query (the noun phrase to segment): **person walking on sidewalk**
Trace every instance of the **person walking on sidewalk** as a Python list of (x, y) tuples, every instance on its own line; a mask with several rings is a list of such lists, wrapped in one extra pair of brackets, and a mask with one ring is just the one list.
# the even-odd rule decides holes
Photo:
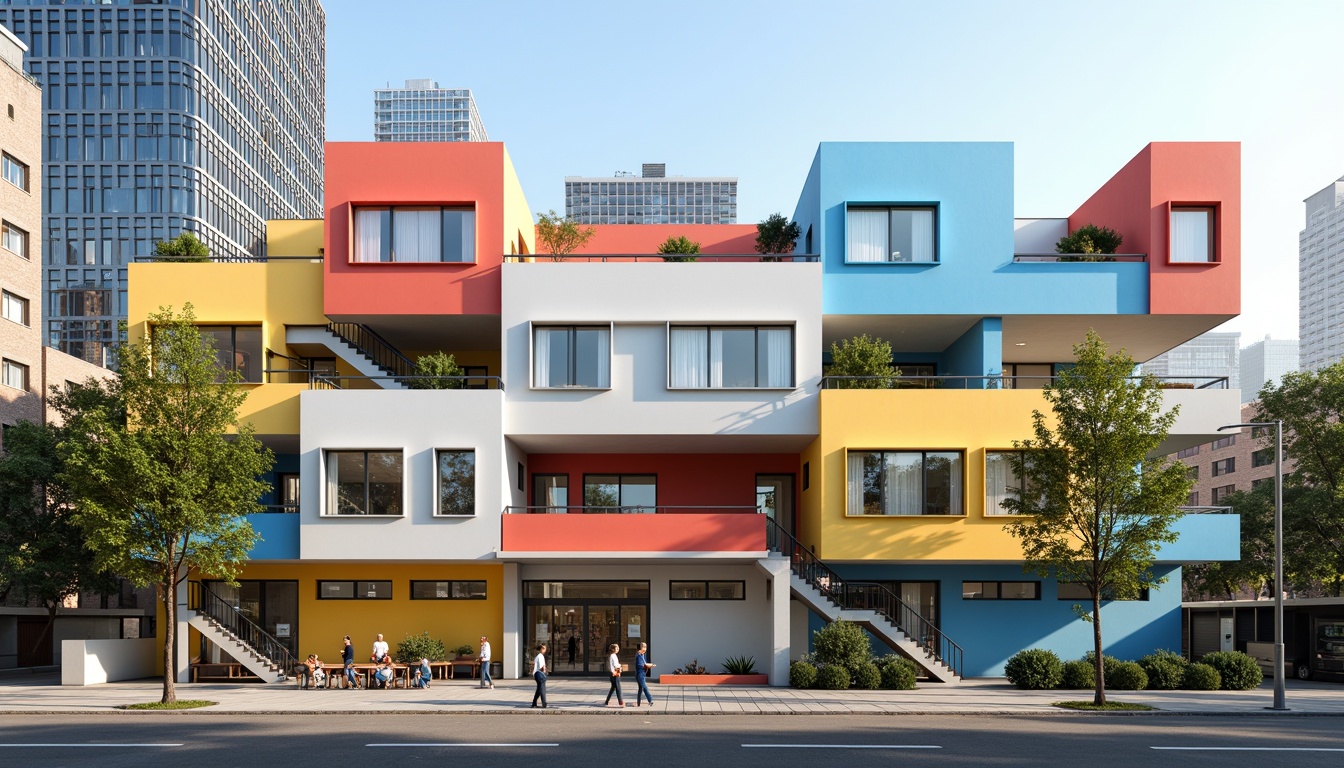
[(653, 702), (646, 684), (646, 677), (652, 670), (654, 664), (647, 662), (648, 647), (646, 642), (640, 642), (638, 648), (635, 663), (635, 672), (637, 687), (636, 707), (641, 706), (641, 696), (647, 700), (651, 707)]
[(540, 708), (548, 708), (546, 693), (547, 667), (545, 656), (547, 649), (546, 644), (540, 644), (533, 660), (533, 668), (532, 675), (536, 683), (536, 691), (531, 706), (533, 708), (538, 708), (538, 700), (540, 700)]
[(352, 642), (350, 636), (344, 636), (342, 653), (344, 673), (347, 684), (346, 690), (351, 690), (359, 688), (359, 683), (356, 675), (354, 653)]
[(620, 649), (618, 644), (612, 643), (608, 648), (610, 654), (607, 663), (610, 679), (610, 688), (605, 701), (605, 706), (610, 706), (610, 701), (613, 694), (617, 697), (618, 707), (624, 707), (620, 681), (621, 665), (618, 654)]
[(490, 675), (491, 647), (487, 637), (481, 635), (478, 660), (480, 665), (480, 670), (481, 680), (480, 687), (493, 689), (494, 685)]

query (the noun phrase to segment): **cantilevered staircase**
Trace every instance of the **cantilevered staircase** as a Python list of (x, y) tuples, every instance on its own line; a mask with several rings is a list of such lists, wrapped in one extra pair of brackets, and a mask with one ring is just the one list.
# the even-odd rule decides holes
[[(371, 329), (358, 323), (331, 323), (326, 326), (289, 326), (286, 331), (286, 343), (291, 346), (319, 346), (327, 348), (364, 376), (385, 389), (407, 389), (405, 378), (415, 376), (415, 364), (397, 349)], [(341, 388), (339, 377), (318, 377), (318, 383), (328, 388)]]
[(959, 683), (963, 669), (963, 653), (961, 647), (947, 637), (935, 626), (883, 585), (872, 582), (846, 580), (818, 559), (772, 519), (768, 519), (769, 549), (790, 559), (791, 594), (828, 622), (842, 619), (862, 626), (894, 650), (913, 661), (932, 680), (947, 683)]
[(294, 670), (298, 662), (285, 645), (259, 627), (228, 602), (218, 596), (203, 583), (191, 582), (189, 586), (188, 623), (222, 650), (266, 683), (285, 681), (286, 675)]

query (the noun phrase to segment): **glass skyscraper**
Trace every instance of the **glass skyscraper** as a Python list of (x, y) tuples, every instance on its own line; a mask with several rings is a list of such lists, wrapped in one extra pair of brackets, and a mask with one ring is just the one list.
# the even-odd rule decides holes
[(318, 0), (235, 2), (228, 0), (92, 0), (56, 2), (0, 0), (0, 21), (28, 45), (27, 70), (42, 85), (44, 114), (42, 258), (46, 304), (45, 343), (94, 363), (109, 364), (109, 345), (117, 340), (118, 322), (126, 316), (127, 263), (152, 253), (155, 242), (193, 231), (217, 260), (247, 260), (263, 257), (266, 219), (321, 219), (325, 97), (325, 14)]
[(666, 177), (665, 163), (644, 163), (639, 177), (627, 174), (604, 178), (565, 177), (565, 214), (581, 224), (735, 224), (737, 219), (737, 177)]
[(405, 88), (374, 89), (375, 120), (374, 140), (378, 142), (408, 142), (489, 141), (470, 89), (441, 89), (436, 81), (425, 79), (405, 80)]

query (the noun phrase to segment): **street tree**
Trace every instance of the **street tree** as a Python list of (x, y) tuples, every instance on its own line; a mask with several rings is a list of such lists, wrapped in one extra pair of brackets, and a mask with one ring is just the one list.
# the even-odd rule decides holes
[(542, 249), (550, 254), (553, 261), (561, 261), (566, 256), (586, 244), (596, 234), (596, 228), (591, 226), (581, 226), (570, 216), (557, 214), (553, 209), (546, 213), (538, 213), (539, 220), (536, 226), (536, 235)]
[(1015, 442), (1014, 467), (1027, 491), (1015, 493), (1002, 504), (1009, 513), (1023, 516), (1005, 527), (1023, 546), (1024, 570), (1086, 588), (1091, 600), (1090, 611), (1075, 605), (1075, 613), (1093, 625), (1095, 704), (1105, 705), (1101, 600), (1131, 596), (1165, 581), (1151, 570), (1160, 545), (1177, 540), (1173, 525), (1182, 514), (1177, 507), (1187, 499), (1190, 484), (1185, 467), (1156, 454), (1176, 418), (1177, 408), (1162, 413), (1162, 393), (1152, 377), (1133, 378), (1134, 362), (1123, 350), (1113, 355), (1097, 334), (1090, 330), (1083, 344), (1075, 346), (1075, 365), (1062, 371), (1042, 392), (1051, 412), (1032, 411), (1034, 438)]
[(1184, 593), (1183, 599), (1197, 599), (1205, 597), (1232, 600), (1243, 589), (1260, 594), (1272, 583), (1274, 550), (1273, 483), (1264, 483), (1248, 491), (1236, 491), (1219, 502), (1230, 507), (1240, 520), (1240, 559), (1236, 561), (1218, 561), (1183, 567)]
[(105, 396), (96, 405), (58, 396), (55, 404), (69, 431), (60, 446), (65, 463), (60, 479), (72, 493), (76, 522), (85, 533), (96, 564), (141, 586), (154, 586), (165, 617), (163, 636), (163, 703), (175, 703), (173, 650), (176, 640), (178, 585), (194, 574), (233, 582), (257, 537), (243, 515), (261, 511), (259, 499), (269, 486), (258, 478), (272, 466), (272, 453), (258, 441), (250, 424), (238, 425), (238, 409), (246, 397), (237, 372), (220, 368), (212, 342), (200, 335), (189, 303), (178, 316), (166, 308), (150, 315), (148, 338), (122, 347), (120, 377), (100, 384)]
[(755, 248), (757, 252), (764, 255), (763, 261), (778, 261), (779, 256), (768, 256), (772, 254), (788, 254), (793, 252), (801, 232), (800, 226), (780, 213), (773, 213), (757, 225), (758, 233), (756, 239)]
[(197, 238), (195, 234), (189, 231), (185, 231), (175, 238), (160, 241), (155, 244), (155, 261), (207, 262), (211, 259), (208, 247)]

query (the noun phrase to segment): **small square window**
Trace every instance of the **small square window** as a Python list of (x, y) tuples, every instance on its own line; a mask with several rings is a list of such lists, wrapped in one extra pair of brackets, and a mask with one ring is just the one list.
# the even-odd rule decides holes
[(4, 290), (0, 295), (0, 301), (3, 305), (3, 317), (11, 321), (26, 326), (30, 325), (28, 300)]
[(3, 359), (2, 368), (3, 383), (8, 386), (17, 389), (28, 391), (29, 379), (29, 366), (6, 359)]
[(1170, 250), (1169, 261), (1173, 263), (1208, 263), (1216, 261), (1214, 220), (1215, 214), (1213, 207), (1173, 207), (1171, 211), (1170, 224)]

